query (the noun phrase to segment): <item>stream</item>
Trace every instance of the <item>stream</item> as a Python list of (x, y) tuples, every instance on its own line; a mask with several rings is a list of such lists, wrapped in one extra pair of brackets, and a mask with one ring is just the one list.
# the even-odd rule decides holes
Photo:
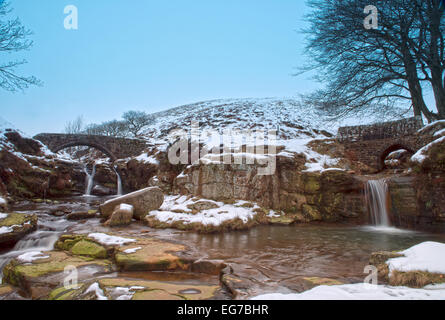
[[(445, 242), (445, 235), (371, 226), (361, 226), (342, 224), (317, 224), (284, 226), (270, 225), (259, 226), (249, 230), (216, 234), (200, 234), (169, 229), (163, 230), (152, 229), (140, 223), (134, 223), (130, 226), (120, 230), (134, 236), (141, 232), (160, 239), (183, 243), (201, 254), (204, 258), (224, 260), (235, 267), (239, 267), (239, 274), (252, 277), (252, 269), (262, 277), (255, 276), (258, 284), (251, 294), (261, 294), (272, 290), (285, 293), (290, 292), (293, 279), (300, 277), (322, 277), (336, 279), (347, 283), (362, 282), (365, 276), (364, 271), (372, 252), (384, 250), (401, 250), (424, 241), (434, 241)], [(103, 226), (98, 219), (79, 221), (69, 221), (62, 216), (58, 217), (49, 213), (57, 209), (86, 210), (95, 207), (108, 198), (90, 197), (75, 197), (62, 200), (56, 205), (22, 202), (12, 207), (13, 211), (21, 213), (34, 213), (38, 215), (38, 230), (26, 236), (11, 249), (0, 253), (0, 266), (1, 270), (13, 258), (30, 251), (45, 251), (52, 250), (55, 242), (62, 233), (111, 232), (109, 228)], [(146, 277), (154, 276), (147, 273)]]

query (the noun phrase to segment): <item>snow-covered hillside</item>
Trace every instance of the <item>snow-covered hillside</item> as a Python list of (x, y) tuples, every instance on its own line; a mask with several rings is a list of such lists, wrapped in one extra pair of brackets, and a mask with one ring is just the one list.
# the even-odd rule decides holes
[[(292, 153), (304, 154), (308, 160), (307, 167), (309, 171), (319, 171), (336, 165), (338, 160), (318, 153), (308, 147), (308, 143), (315, 139), (323, 139), (335, 137), (339, 125), (325, 120), (326, 116), (307, 106), (293, 99), (265, 98), (261, 99), (231, 99), (215, 100), (182, 106), (154, 114), (156, 122), (145, 131), (145, 138), (162, 149), (178, 137), (171, 133), (182, 129), (184, 135), (191, 132), (191, 122), (199, 123), (200, 142), (210, 149), (218, 147), (223, 143), (226, 148), (228, 141), (225, 137), (229, 134), (230, 147), (235, 149), (245, 145), (260, 145), (264, 144), (281, 146), (285, 148), (280, 154), (293, 157)], [(271, 141), (268, 130), (276, 130), (276, 137)], [(264, 139), (263, 134), (269, 137)]]
[(263, 99), (226, 99), (201, 102), (182, 106), (154, 114), (157, 122), (148, 129), (145, 133), (148, 139), (153, 139), (153, 143), (166, 138), (170, 132), (175, 129), (189, 130), (192, 121), (199, 121), (201, 130), (217, 130), (221, 133), (226, 129), (257, 130), (278, 130), (279, 139), (287, 140), (298, 138), (313, 138), (318, 137), (325, 138), (330, 134), (334, 135), (338, 127), (337, 125), (323, 121), (324, 116), (311, 108), (303, 106), (297, 100), (291, 99), (265, 98)]

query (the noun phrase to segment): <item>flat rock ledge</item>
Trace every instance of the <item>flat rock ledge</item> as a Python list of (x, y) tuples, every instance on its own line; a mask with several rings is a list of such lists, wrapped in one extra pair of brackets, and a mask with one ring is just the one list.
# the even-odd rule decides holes
[[(135, 279), (142, 272), (173, 272), (189, 274), (200, 274), (204, 277), (212, 277), (216, 280), (227, 264), (219, 260), (208, 260), (198, 259), (188, 252), (186, 246), (152, 238), (124, 237), (114, 234), (93, 233), (86, 235), (62, 235), (56, 243), (54, 251), (44, 252), (37, 252), (14, 259), (4, 268), (4, 282), (18, 289), (31, 299), (54, 299), (59, 300), (82, 299), (86, 300), (95, 299), (152, 300), (177, 298), (182, 299), (198, 299), (227, 298), (227, 292), (221, 289), (219, 282), (206, 284), (199, 283), (192, 285), (187, 282), (177, 284), (160, 281), (151, 281)], [(67, 268), (71, 271), (74, 267), (78, 275), (79, 286), (75, 287), (65, 286)], [(116, 272), (124, 272), (128, 274), (135, 274), (135, 278), (124, 279), (118, 276)], [(130, 284), (126, 290), (124, 283)], [(128, 294), (121, 294), (123, 289)]]
[(37, 216), (33, 214), (26, 214), (12, 213), (6, 214), (0, 213), (0, 246), (9, 246), (13, 245), (27, 234), (32, 232), (36, 230), (37, 226)]

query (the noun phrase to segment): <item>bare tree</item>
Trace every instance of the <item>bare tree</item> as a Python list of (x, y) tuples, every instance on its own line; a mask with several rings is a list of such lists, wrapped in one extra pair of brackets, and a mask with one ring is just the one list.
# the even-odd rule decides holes
[(127, 123), (124, 121), (113, 120), (111, 121), (104, 122), (100, 124), (91, 124), (86, 128), (85, 132), (90, 135), (101, 135), (115, 137), (127, 137), (129, 133)]
[(124, 112), (123, 118), (126, 123), (127, 123), (128, 127), (128, 129), (134, 137), (138, 137), (140, 136), (143, 129), (154, 122), (154, 117), (151, 115), (144, 112), (136, 111), (129, 111), (125, 113)]
[(84, 124), (83, 116), (78, 116), (75, 120), (71, 121), (68, 122), (65, 127), (65, 133), (70, 134), (79, 134), (83, 132)]
[[(23, 26), (18, 18), (9, 20), (6, 18), (11, 12), (9, 4), (6, 0), (0, 0), (0, 52), (11, 53), (30, 49), (33, 43), (33, 42), (27, 39), (31, 35), (31, 31), (27, 29)], [(16, 73), (16, 68), (28, 62), (25, 60), (16, 60), (14, 61), (0, 62), (0, 87), (8, 91), (13, 92), (26, 89), (31, 85), (42, 85), (41, 81), (33, 76), (26, 77)]]
[[(370, 4), (370, 0), (309, 0), (308, 3), (314, 10), (308, 17), (311, 26), (307, 31), (309, 43), (307, 47), (309, 54), (315, 62), (304, 70), (318, 70), (317, 79), (326, 84), (325, 88), (307, 97), (305, 101), (312, 101), (317, 107), (328, 110), (338, 118), (353, 113), (365, 111), (373, 113), (379, 111), (394, 112), (403, 100), (411, 104), (415, 116), (423, 115), (430, 121), (443, 116), (437, 104), (438, 113), (434, 113), (429, 110), (424, 100), (423, 90), (428, 77), (422, 74), (422, 69), (431, 71), (431, 65), (423, 63), (441, 51), (434, 44), (433, 37), (421, 34), (432, 27), (432, 21), (443, 21), (442, 17), (429, 20), (423, 0), (372, 0), (379, 12), (378, 28), (368, 30), (363, 27), (364, 8)], [(425, 0), (428, 2), (440, 4), (440, 0)], [(423, 17), (430, 22), (421, 23)]]

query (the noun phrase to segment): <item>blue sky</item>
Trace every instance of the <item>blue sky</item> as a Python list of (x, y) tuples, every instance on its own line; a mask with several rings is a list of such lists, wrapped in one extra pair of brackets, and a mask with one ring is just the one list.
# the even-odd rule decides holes
[[(20, 69), (20, 73), (35, 75), (44, 82), (44, 86), (29, 89), (23, 94), (0, 91), (1, 116), (28, 134), (63, 131), (66, 122), (82, 114), (88, 122), (100, 122), (120, 117), (124, 111), (132, 109), (153, 112), (188, 103), (221, 98), (266, 97), (292, 96), (309, 91), (317, 86), (307, 75), (295, 77), (291, 75), (304, 63), (304, 36), (298, 32), (304, 25), (303, 16), (308, 10), (303, 0), (193, 0), (189, 1), (179, 0), (151, 1), (145, 0), (38, 0), (11, 0), (14, 16), (19, 16), (23, 24), (33, 31), (34, 46), (29, 52), (5, 58), (26, 58), (29, 63)], [(76, 5), (79, 13), (79, 30), (65, 30), (63, 23), (65, 16), (63, 10), (66, 5)]]

